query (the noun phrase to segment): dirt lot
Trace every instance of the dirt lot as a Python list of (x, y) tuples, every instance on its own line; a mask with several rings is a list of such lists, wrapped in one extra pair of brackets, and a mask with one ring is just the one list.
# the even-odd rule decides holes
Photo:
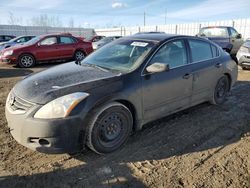
[(16, 143), (11, 137), (8, 131), (4, 113), (5, 100), (8, 93), (15, 83), (26, 75), (49, 67), (46, 65), (40, 66), (29, 70), (15, 68), (1, 65), (0, 68), (0, 187), (105, 187), (217, 187), (250, 187), (250, 71), (245, 71), (239, 70), (239, 80), (228, 98), (227, 102), (222, 106), (214, 106), (207, 104), (203, 104), (176, 114), (145, 126), (143, 130), (133, 135), (122, 149), (114, 153), (104, 156), (99, 156), (87, 150), (75, 155), (47, 155), (32, 151)]

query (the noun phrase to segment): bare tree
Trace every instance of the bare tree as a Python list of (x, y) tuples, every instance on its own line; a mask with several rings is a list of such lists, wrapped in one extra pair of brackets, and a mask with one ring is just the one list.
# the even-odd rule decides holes
[(71, 17), (69, 21), (68, 27), (73, 28), (74, 28), (74, 19)]
[(11, 12), (9, 12), (9, 15), (8, 24), (13, 25), (23, 24), (22, 23), (22, 18), (21, 17), (19, 18), (15, 17), (13, 13)]
[(48, 26), (57, 27), (61, 27), (62, 25), (62, 23), (59, 17), (57, 16), (49, 16), (46, 14), (42, 14), (36, 17), (31, 18), (31, 25), (36, 26), (41, 26), (45, 27)]

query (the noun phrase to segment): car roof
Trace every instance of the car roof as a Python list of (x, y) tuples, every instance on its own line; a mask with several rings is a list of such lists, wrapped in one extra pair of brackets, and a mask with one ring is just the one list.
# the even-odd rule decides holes
[(208, 26), (206, 27), (202, 27), (202, 29), (205, 28), (233, 28), (230, 26)]
[(68, 33), (52, 33), (48, 34), (40, 35), (42, 37), (55, 36), (74, 36), (72, 34)]
[(185, 36), (183, 37), (187, 37), (188, 36), (180, 35), (173, 34), (157, 33), (146, 33), (148, 34), (144, 33), (146, 34), (139, 34), (138, 36), (138, 34), (127, 37), (126, 38), (134, 39), (147, 40), (157, 41), (159, 42), (164, 41), (171, 38)]

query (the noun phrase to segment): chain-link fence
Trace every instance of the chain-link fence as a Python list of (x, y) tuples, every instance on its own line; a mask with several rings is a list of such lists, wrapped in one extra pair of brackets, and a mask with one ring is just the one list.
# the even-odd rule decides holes
[(205, 22), (190, 23), (178, 24), (173, 24), (161, 25), (149, 26), (127, 27), (112, 28), (104, 29), (97, 29), (95, 30), (98, 35), (110, 36), (117, 35), (125, 36), (132, 35), (139, 32), (143, 32), (158, 31), (173, 34), (194, 35), (198, 33), (200, 28), (202, 27), (209, 26), (233, 26), (238, 32), (242, 34), (243, 38), (250, 38), (250, 18), (244, 18), (246, 19), (226, 20), (221, 21)]
[(76, 36), (80, 36), (83, 37), (88, 38), (94, 35), (95, 33), (94, 29), (82, 28), (77, 28), (59, 27), (49, 27), (31, 26), (27, 26), (9, 25), (0, 25), (0, 35), (12, 35), (16, 36), (27, 35), (35, 35), (35, 36), (44, 34), (55, 33), (64, 33), (68, 32)]

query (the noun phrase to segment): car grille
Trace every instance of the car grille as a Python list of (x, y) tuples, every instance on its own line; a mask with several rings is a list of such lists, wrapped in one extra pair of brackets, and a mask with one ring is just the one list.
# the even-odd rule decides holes
[(12, 93), (11, 92), (8, 103), (11, 109), (14, 111), (18, 110), (25, 111), (29, 110), (33, 105), (33, 104), (18, 97)]

